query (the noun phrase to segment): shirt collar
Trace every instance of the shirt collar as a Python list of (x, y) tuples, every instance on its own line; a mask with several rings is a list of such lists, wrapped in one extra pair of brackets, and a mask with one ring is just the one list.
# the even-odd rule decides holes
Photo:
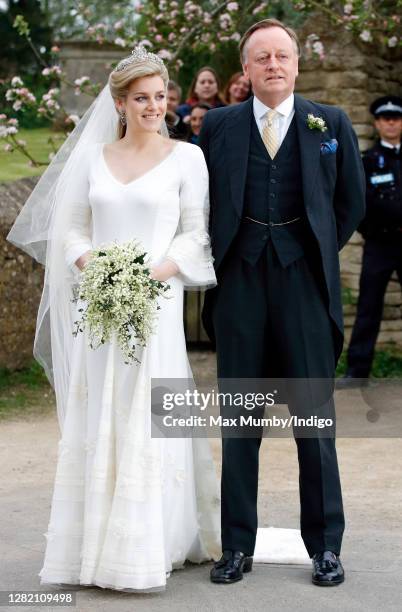
[[(288, 118), (294, 109), (294, 95), (293, 93), (292, 93), (274, 109), (283, 116)], [(267, 106), (260, 100), (254, 95), (253, 102), (253, 107), (256, 118), (262, 119), (271, 108)]]
[(395, 149), (399, 152), (401, 145), (401, 144), (396, 145), (392, 145), (392, 144), (382, 139), (381, 140), (380, 142), (383, 147), (391, 149)]

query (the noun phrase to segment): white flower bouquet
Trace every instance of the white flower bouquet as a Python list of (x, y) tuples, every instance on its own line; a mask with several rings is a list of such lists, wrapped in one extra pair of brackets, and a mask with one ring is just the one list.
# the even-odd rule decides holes
[(137, 345), (145, 346), (149, 337), (154, 330), (156, 311), (160, 309), (156, 299), (161, 296), (170, 288), (168, 284), (152, 279), (147, 259), (147, 255), (136, 240), (120, 244), (116, 243), (93, 250), (90, 259), (84, 268), (72, 302), (79, 303), (78, 311), (82, 317), (74, 323), (73, 336), (87, 329), (90, 347), (94, 349), (111, 340), (113, 333), (115, 335), (127, 363), (140, 362), (135, 353)]

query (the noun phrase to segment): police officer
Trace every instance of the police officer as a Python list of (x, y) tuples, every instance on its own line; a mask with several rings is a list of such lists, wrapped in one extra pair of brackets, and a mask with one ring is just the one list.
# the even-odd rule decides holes
[(374, 146), (363, 153), (363, 160), (366, 176), (366, 216), (358, 229), (365, 239), (356, 318), (347, 355), (348, 362), (346, 375), (338, 381), (337, 388), (358, 386), (368, 381), (355, 381), (356, 378), (365, 379), (369, 376), (374, 355), (375, 346), (382, 318), (384, 295), (392, 273), (396, 271), (402, 286), (402, 215), (401, 144), (402, 122), (402, 98), (395, 96), (387, 96), (376, 99), (369, 108), (375, 119), (375, 125), (379, 138)]

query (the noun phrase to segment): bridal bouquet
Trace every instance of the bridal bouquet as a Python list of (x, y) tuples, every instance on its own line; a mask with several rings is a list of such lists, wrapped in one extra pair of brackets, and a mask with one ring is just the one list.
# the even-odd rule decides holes
[(169, 284), (152, 279), (146, 260), (146, 254), (137, 242), (132, 241), (120, 244), (114, 243), (110, 246), (93, 250), (91, 258), (83, 269), (79, 285), (74, 295), (73, 302), (81, 302), (78, 312), (82, 313), (80, 319), (74, 322), (73, 336), (77, 336), (79, 332), (88, 331), (90, 347), (94, 349), (107, 342), (116, 334), (117, 342), (122, 351), (127, 363), (140, 360), (135, 355), (136, 345), (145, 346), (149, 337), (154, 330), (156, 311), (160, 309), (156, 299), (169, 289)]

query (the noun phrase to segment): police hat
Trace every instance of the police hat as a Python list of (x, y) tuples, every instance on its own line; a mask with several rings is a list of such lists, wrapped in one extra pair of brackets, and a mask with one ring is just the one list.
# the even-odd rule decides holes
[(402, 117), (402, 98), (395, 96), (390, 95), (378, 98), (371, 104), (370, 108), (370, 112), (377, 118), (381, 116), (393, 116)]

